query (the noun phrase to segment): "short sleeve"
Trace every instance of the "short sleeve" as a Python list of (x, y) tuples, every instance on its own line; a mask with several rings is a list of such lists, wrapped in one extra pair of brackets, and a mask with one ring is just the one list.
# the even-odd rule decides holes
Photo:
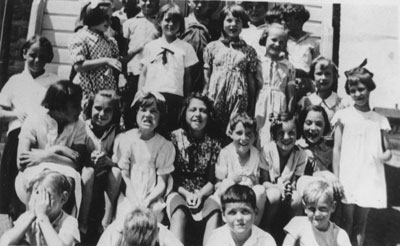
[(84, 121), (80, 120), (79, 119), (76, 123), (76, 132), (73, 141), (72, 145), (78, 145), (85, 144), (86, 136), (86, 129)]
[(150, 58), (151, 60), (150, 56), (151, 58), (151, 46), (152, 42), (148, 43), (144, 46), (143, 51), (143, 57), (140, 61), (141, 65), (146, 65), (146, 67), (149, 63)]
[(123, 237), (122, 233), (117, 230), (116, 231), (116, 226), (113, 224), (112, 224), (106, 228), (106, 229), (102, 234), (97, 244), (97, 246), (118, 246), (122, 244)]
[(257, 71), (257, 54), (254, 48), (250, 46), (247, 47), (248, 51), (247, 55), (248, 57), (247, 70), (249, 73), (253, 73)]
[(69, 49), (72, 59), (73, 64), (86, 60), (89, 54), (89, 52), (88, 47), (87, 47), (85, 42), (79, 34), (82, 30), (80, 30), (74, 35), (70, 41), (69, 45)]
[(218, 160), (215, 167), (215, 176), (217, 180), (223, 180), (227, 178), (228, 174), (228, 157), (229, 153), (228, 152), (225, 148), (221, 150), (219, 155)]
[(262, 169), (268, 171), (269, 169), (268, 163), (267, 162), (265, 158), (265, 155), (262, 153), (265, 151), (261, 151), (260, 153), (259, 151), (259, 165), (260, 169)]
[(123, 37), (129, 40), (131, 35), (130, 26), (131, 21), (129, 20), (128, 20), (124, 22), (122, 26), (123, 32)]
[(352, 245), (349, 238), (348, 234), (342, 229), (336, 226), (336, 229), (338, 229), (337, 238), (336, 237), (337, 246), (350, 246)]
[(7, 107), (11, 108), (13, 105), (12, 101), (13, 95), (13, 90), (14, 92), (13, 86), (16, 81), (15, 82), (12, 76), (9, 81), (6, 83), (1, 91), (0, 96), (0, 106)]
[(38, 133), (37, 128), (40, 124), (37, 123), (36, 116), (32, 115), (28, 115), (28, 116), (24, 122), (21, 127), (21, 130), (19, 136), (19, 140), (20, 142), (25, 141), (29, 141), (31, 144), (32, 145), (36, 143), (37, 143), (37, 137)]
[(204, 66), (205, 69), (210, 69), (212, 68), (213, 60), (212, 48), (214, 44), (213, 42), (211, 43), (209, 43), (205, 48), (203, 52), (203, 56)]
[(114, 147), (112, 160), (115, 164), (116, 162), (118, 166), (121, 170), (129, 171), (130, 167), (130, 160), (132, 153), (132, 151), (129, 144), (125, 141), (126, 137), (124, 137), (124, 133), (122, 133), (117, 136), (114, 143)]
[(385, 117), (381, 116), (380, 125), (380, 129), (386, 131), (390, 131), (391, 129), (388, 119)]
[(67, 218), (63, 221), (63, 223), (58, 234), (61, 240), (65, 243), (69, 240), (66, 239), (69, 239), (71, 237), (75, 239), (75, 242), (80, 242), (80, 235), (78, 227), (78, 223), (76, 219), (71, 216), (67, 215), (66, 214)]
[(296, 216), (291, 219), (288, 224), (284, 227), (284, 231), (292, 236), (296, 239), (299, 239), (301, 234), (300, 230), (306, 226), (304, 222), (305, 217)]
[(171, 142), (164, 139), (165, 143), (161, 145), (161, 149), (159, 154), (156, 160), (156, 163), (157, 175), (163, 175), (172, 173), (174, 170), (174, 165), (173, 165), (175, 158), (175, 149), (172, 143)]
[(342, 123), (341, 120), (343, 110), (342, 112), (342, 110), (338, 110), (333, 116), (331, 120), (331, 126), (335, 127), (337, 124)]
[(185, 56), (184, 63), (185, 68), (189, 67), (195, 64), (199, 61), (196, 53), (194, 49), (190, 44), (185, 41), (181, 41), (184, 42), (186, 48), (186, 52)]

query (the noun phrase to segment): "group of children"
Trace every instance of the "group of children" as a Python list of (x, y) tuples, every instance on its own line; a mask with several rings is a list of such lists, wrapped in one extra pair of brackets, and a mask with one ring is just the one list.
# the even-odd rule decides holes
[[(53, 59), (52, 45), (45, 37), (35, 36), (27, 41), (21, 52), (26, 64), (24, 72), (10, 78), (0, 94), (0, 118), (9, 121), (9, 132), (1, 164), (0, 214), (21, 214), (0, 241), (0, 245), (27, 243), (40, 245), (59, 242), (69, 246), (84, 241), (89, 232), (103, 233), (98, 245), (182, 245), (188, 242), (188, 232), (196, 221), (202, 221), (204, 226), (203, 245), (282, 245), (363, 245), (369, 208), (386, 208), (386, 188), (383, 163), (392, 157), (387, 137), (390, 126), (387, 119), (372, 111), (369, 102), (370, 92), (375, 89), (372, 72), (364, 68), (366, 63), (347, 71), (345, 89), (354, 102), (347, 102), (336, 94), (338, 70), (332, 61), (319, 55), (319, 43), (301, 28), (310, 17), (303, 5), (283, 4), (269, 9), (265, 2), (246, 2), (228, 5), (221, 9), (217, 26), (209, 16), (218, 5), (212, 1), (190, 1), (193, 12), (185, 19), (177, 4), (169, 4), (159, 7), (159, 0), (140, 0), (141, 12), (123, 23), (123, 36), (130, 41), (123, 47), (109, 34), (112, 3), (98, 0), (89, 2), (82, 10), (83, 27), (75, 33), (69, 46), (76, 71), (73, 81), (63, 80), (45, 72), (45, 65)], [(20, 211), (9, 211), (19, 200), (23, 203)], [(332, 216), (336, 208), (340, 208), (339, 216)], [(93, 215), (93, 210), (101, 210), (99, 215)], [(216, 38), (215, 30), (219, 30), (221, 36)], [(159, 222), (169, 224), (169, 230)], [(331, 216), (339, 226), (330, 221)]]

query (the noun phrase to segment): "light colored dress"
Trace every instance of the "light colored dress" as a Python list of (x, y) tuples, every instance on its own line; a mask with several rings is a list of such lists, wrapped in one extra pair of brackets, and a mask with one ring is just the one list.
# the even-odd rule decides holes
[[(283, 229), (289, 234), (296, 239), (296, 245), (303, 246), (351, 246), (350, 240), (346, 232), (335, 224), (336, 223), (331, 222), (327, 231), (320, 231), (313, 227), (309, 219), (305, 216), (295, 216)], [(285, 243), (282, 245), (285, 246)]]
[(208, 88), (207, 95), (212, 101), (216, 111), (216, 115), (223, 129), (228, 125), (232, 113), (239, 112), (246, 112), (248, 105), (248, 87), (247, 74), (250, 73), (256, 72), (257, 60), (257, 55), (255, 49), (246, 44), (243, 40), (225, 45), (221, 39), (208, 44), (204, 51), (204, 69), (211, 69), (211, 74)]
[(269, 120), (271, 114), (276, 116), (280, 113), (287, 111), (286, 86), (287, 88), (288, 83), (295, 80), (295, 70), (292, 64), (286, 60), (273, 61), (268, 56), (264, 56), (260, 58), (261, 60), (263, 79), (263, 85), (259, 93), (256, 104), (255, 115), (259, 131), (260, 141), (259, 145), (261, 147), (269, 143), (271, 139), (270, 132), (270, 128), (271, 124)]
[(344, 197), (341, 201), (347, 204), (355, 204), (362, 207), (382, 208), (386, 208), (387, 202), (385, 173), (384, 170), (384, 164), (380, 157), (383, 154), (381, 130), (387, 131), (391, 130), (388, 120), (374, 111), (362, 112), (352, 107), (337, 111), (332, 120), (332, 126), (340, 123), (343, 125), (340, 160), (339, 177), (344, 189)]
[(304, 33), (306, 34), (297, 40), (295, 40), (291, 37), (288, 38), (287, 44), (287, 48), (289, 61), (293, 64), (296, 69), (300, 69), (308, 73), (310, 71), (310, 67), (313, 59), (314, 59), (320, 55), (320, 48), (318, 39), (316, 37), (312, 37), (310, 33)]
[[(118, 199), (117, 212), (116, 217), (125, 216), (133, 206), (140, 205), (143, 201), (151, 192), (157, 184), (157, 176), (160, 175), (170, 174), (174, 169), (173, 163), (175, 158), (175, 150), (173, 144), (160, 135), (156, 133), (155, 136), (148, 140), (140, 140), (139, 129), (133, 129), (117, 136), (114, 148), (113, 162), (117, 163), (119, 168), (122, 170), (128, 170), (130, 175), (130, 179), (134, 188), (135, 196), (138, 198), (137, 203), (133, 204), (129, 201), (125, 195), (121, 193)], [(159, 203), (156, 208), (165, 207), (165, 202), (161, 199), (155, 203)]]

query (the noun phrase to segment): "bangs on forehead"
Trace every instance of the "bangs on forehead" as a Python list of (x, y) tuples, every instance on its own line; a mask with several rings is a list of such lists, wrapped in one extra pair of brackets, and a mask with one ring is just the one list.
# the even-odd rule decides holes
[(138, 99), (138, 104), (139, 108), (149, 107), (153, 105), (154, 103), (157, 107), (156, 99), (151, 95), (149, 97), (145, 97), (139, 100)]
[(181, 17), (181, 13), (180, 13), (179, 9), (174, 8), (170, 8), (165, 14), (165, 18), (168, 18), (174, 21), (179, 21)]

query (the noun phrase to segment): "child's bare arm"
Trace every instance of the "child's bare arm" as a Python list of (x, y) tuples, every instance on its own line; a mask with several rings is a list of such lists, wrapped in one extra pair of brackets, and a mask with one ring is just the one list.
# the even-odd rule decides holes
[(10, 245), (20, 245), (23, 238), (26, 232), (31, 225), (35, 220), (36, 216), (33, 211), (27, 211), (18, 218), (18, 221), (13, 228), (6, 232), (5, 232), (1, 238), (0, 243), (1, 246)]
[(382, 161), (385, 162), (390, 160), (392, 156), (391, 146), (389, 141), (388, 140), (388, 132), (383, 130), (381, 130), (382, 141), (383, 152), (381, 158)]
[(191, 67), (186, 67), (184, 70), (184, 95), (185, 97), (189, 96), (192, 91), (192, 84), (191, 71), (193, 66), (189, 66)]
[(342, 136), (343, 126), (341, 123), (337, 123), (334, 133), (334, 139), (333, 158), (333, 172), (338, 178), (339, 176), (339, 167), (341, 154)]
[(257, 88), (255, 77), (255, 73), (249, 73), (247, 74), (248, 90), (248, 111), (249, 115), (254, 116), (256, 94)]
[(145, 84), (147, 76), (147, 66), (145, 65), (143, 65), (142, 68), (138, 83), (138, 91), (140, 91), (143, 87)]
[(214, 185), (210, 182), (208, 182), (208, 183), (201, 188), (201, 189), (196, 191), (195, 194), (196, 195), (195, 199), (195, 203), (193, 207), (194, 208), (199, 208), (202, 203), (204, 199), (204, 198), (209, 196), (213, 193), (214, 189)]
[(161, 175), (157, 175), (157, 183), (148, 196), (146, 197), (143, 205), (147, 207), (159, 198), (164, 194), (166, 189), (168, 177), (169, 174), (165, 174)]
[(0, 120), (5, 121), (10, 121), (16, 119), (17, 119), (22, 122), (26, 119), (27, 115), (27, 113), (22, 111), (13, 110), (13, 109), (2, 106), (0, 106)]
[(204, 68), (204, 79), (205, 85), (204, 83), (203, 93), (201, 94), (206, 95), (209, 87), (210, 78), (211, 74), (211, 68)]
[(122, 70), (122, 66), (121, 62), (117, 59), (108, 57), (104, 57), (100, 58), (91, 60), (86, 60), (78, 62), (74, 64), (74, 69), (78, 72), (84, 72), (92, 70), (105, 65), (116, 69), (120, 72)]

